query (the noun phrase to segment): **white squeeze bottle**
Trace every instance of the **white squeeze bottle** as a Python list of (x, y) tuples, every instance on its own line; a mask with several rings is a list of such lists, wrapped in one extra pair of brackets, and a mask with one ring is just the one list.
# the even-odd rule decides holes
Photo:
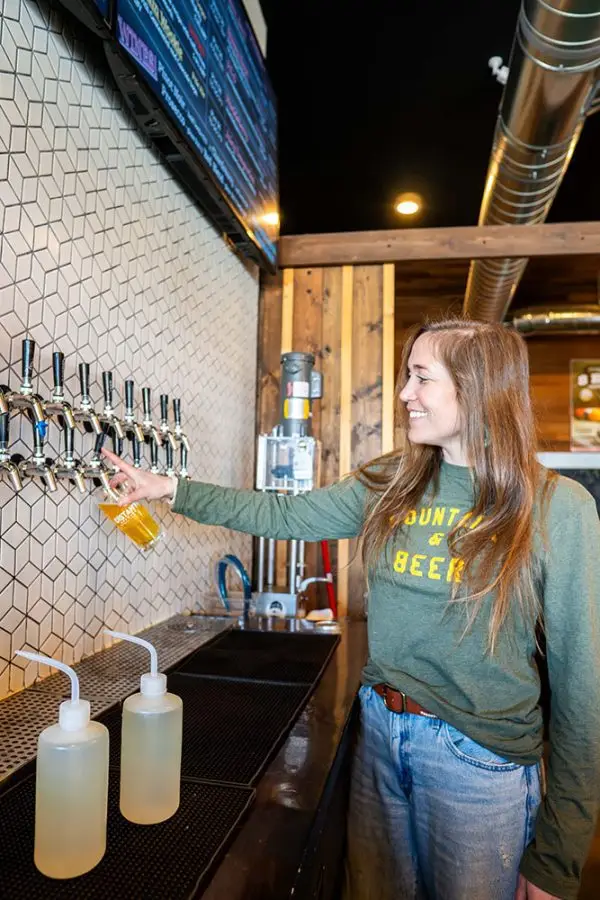
[(95, 867), (105, 855), (106, 842), (109, 756), (109, 735), (105, 725), (90, 720), (90, 703), (79, 698), (79, 683), (76, 673), (67, 665), (47, 657), (25, 651), (18, 651), (17, 655), (61, 670), (71, 678), (71, 699), (59, 704), (59, 722), (42, 731), (38, 740), (37, 759), (34, 862), (39, 871), (50, 878), (65, 879), (82, 875)]
[(168, 692), (166, 675), (158, 672), (157, 652), (153, 645), (143, 639), (118, 632), (106, 630), (106, 634), (140, 645), (149, 651), (151, 659), (151, 672), (141, 675), (140, 692), (127, 698), (123, 705), (120, 782), (120, 809), (123, 816), (131, 822), (139, 824), (154, 824), (165, 821), (178, 810), (180, 799), (180, 781), (182, 746), (182, 717), (183, 705), (180, 697)]

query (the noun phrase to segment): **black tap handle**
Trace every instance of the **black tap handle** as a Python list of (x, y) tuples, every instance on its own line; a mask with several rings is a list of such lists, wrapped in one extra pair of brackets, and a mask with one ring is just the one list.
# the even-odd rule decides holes
[(174, 421), (176, 426), (181, 426), (181, 399), (173, 399), (173, 407)]
[(160, 397), (161, 421), (168, 421), (168, 399), (169, 399), (167, 394), (161, 394)]
[(133, 380), (126, 380), (124, 384), (125, 390), (125, 408), (128, 414), (133, 412), (134, 404), (134, 384)]
[(133, 438), (132, 443), (132, 453), (135, 467), (141, 466), (141, 443), (137, 439)]
[(53, 367), (54, 389), (58, 392), (62, 392), (64, 380), (64, 354), (60, 351), (55, 351), (53, 354)]
[(158, 468), (158, 445), (155, 440), (150, 440), (150, 447), (151, 467)]
[(112, 371), (106, 371), (102, 373), (103, 387), (105, 405), (112, 406), (112, 392), (113, 388), (112, 381)]
[(22, 375), (23, 383), (30, 384), (32, 379), (33, 371), (33, 359), (36, 345), (34, 340), (30, 338), (25, 338), (22, 342)]
[(32, 421), (33, 430), (34, 456), (42, 456), (47, 423), (45, 422), (38, 422)]
[(82, 399), (89, 399), (90, 379), (90, 367), (88, 363), (79, 363), (79, 376)]
[(149, 387), (143, 387), (142, 390), (142, 394), (143, 408), (144, 418), (148, 419), (151, 418), (151, 392)]
[(118, 437), (113, 429), (112, 437), (113, 451), (118, 457), (122, 456), (123, 450), (123, 439)]
[(94, 446), (94, 455), (99, 456), (101, 451), (103, 447), (106, 436), (106, 431), (105, 433), (104, 428), (101, 433), (97, 435)]
[(9, 443), (9, 413), (0, 414), (0, 450), (7, 450)]
[(167, 470), (173, 470), (173, 448), (168, 440), (165, 444), (165, 450), (166, 466)]
[(73, 457), (74, 451), (74, 429), (69, 427), (64, 423), (63, 430), (64, 435), (65, 457), (68, 459)]
[(188, 466), (188, 449), (182, 441), (180, 448), (180, 461), (181, 469), (186, 470)]

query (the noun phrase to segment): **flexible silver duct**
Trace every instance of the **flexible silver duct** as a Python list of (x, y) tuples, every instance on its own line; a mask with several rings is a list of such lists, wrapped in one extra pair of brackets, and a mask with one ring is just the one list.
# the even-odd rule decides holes
[(600, 305), (585, 305), (576, 307), (554, 307), (550, 310), (544, 310), (537, 307), (515, 311), (511, 324), (526, 337), (532, 334), (595, 334), (600, 333)]
[[(480, 225), (541, 223), (545, 220), (571, 158), (587, 115), (598, 107), (595, 98), (600, 72), (600, 0), (523, 0), (512, 50), (508, 79), (502, 97), (479, 220)], [(464, 304), (464, 314), (469, 318), (487, 321), (502, 321), (527, 263), (527, 259), (482, 259), (471, 263)]]

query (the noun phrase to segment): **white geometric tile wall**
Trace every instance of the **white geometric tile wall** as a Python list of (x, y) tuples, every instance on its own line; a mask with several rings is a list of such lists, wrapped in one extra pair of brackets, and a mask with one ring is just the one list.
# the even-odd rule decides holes
[[(134, 377), (139, 407), (142, 386), (150, 386), (156, 408), (160, 391), (181, 398), (185, 430), (192, 439), (191, 477), (248, 488), (253, 480), (258, 274), (234, 256), (134, 127), (105, 68), (72, 33), (63, 15), (31, 0), (0, 0), (0, 383), (20, 384), (21, 341), (26, 335), (37, 341), (35, 389), (46, 398), (52, 391), (52, 350), (64, 351), (67, 399), (79, 397), (78, 362), (90, 362), (93, 403), (100, 405), (102, 370), (112, 370), (119, 410), (124, 379)], [(97, 508), (98, 493), (84, 496), (60, 483), (57, 493), (48, 493), (39, 482), (28, 481), (17, 496), (5, 476), (0, 478), (0, 697), (33, 681), (38, 669), (9, 663), (16, 649), (29, 647), (71, 662), (102, 648), (104, 626), (135, 631), (195, 604), (211, 586), (215, 561), (228, 549), (250, 564), (251, 539), (222, 530), (206, 528), (171, 514), (168, 507), (156, 507), (166, 536), (146, 558), (105, 520)], [(31, 425), (18, 413), (11, 418), (11, 451), (31, 453)], [(50, 424), (46, 455), (56, 458), (61, 451), (59, 428)], [(75, 451), (81, 456), (91, 451), (90, 438), (79, 434)]]

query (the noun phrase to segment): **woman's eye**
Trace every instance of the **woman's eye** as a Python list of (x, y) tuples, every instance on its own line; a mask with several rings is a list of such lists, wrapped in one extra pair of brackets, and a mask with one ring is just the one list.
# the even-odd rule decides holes
[(422, 384), (428, 382), (429, 379), (428, 379), (425, 377), (418, 375), (417, 376), (418, 382)]

